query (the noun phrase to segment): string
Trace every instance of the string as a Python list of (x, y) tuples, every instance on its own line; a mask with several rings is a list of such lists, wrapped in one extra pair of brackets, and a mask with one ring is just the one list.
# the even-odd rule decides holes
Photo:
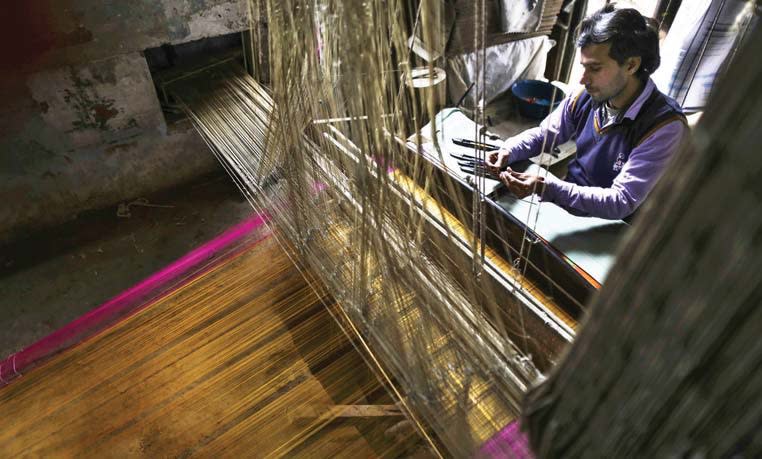
[[(339, 322), (363, 344), (371, 361), (407, 405), (420, 433), (434, 433), (445, 455), (469, 455), (518, 413), (524, 392), (541, 375), (533, 360), (547, 367), (559, 350), (542, 350), (543, 344), (533, 339), (523, 310), (530, 301), (538, 311), (546, 307), (518, 272), (504, 278), (494, 274), (510, 266), (488, 247), (484, 194), (486, 175), (481, 170), (472, 196), (461, 195), (458, 182), (438, 174), (433, 164), (408, 151), (405, 140), (412, 136), (419, 110), (433, 116), (430, 100), (417, 104), (413, 88), (400, 79), (400, 69), (412, 69), (406, 20), (427, 42), (440, 22), (427, 19), (442, 12), (437, 2), (422, 4), (407, 18), (401, 0), (362, 2), (267, 2), (271, 88), (267, 89), (231, 65), (174, 84), (170, 90), (252, 206), (271, 215), (276, 239), (303, 273), (309, 271), (320, 281), (314, 289), (332, 294), (340, 306)], [(474, 36), (477, 68), (475, 97), (483, 101), (486, 84), (486, 1), (476, 4)], [(521, 295), (507, 296), (500, 282), (521, 286)], [(484, 123), (485, 114), (477, 107), (477, 121)], [(528, 355), (530, 347), (541, 353), (535, 358)], [(464, 263), (475, 268), (465, 276)], [(532, 326), (546, 326), (536, 317)], [(474, 138), (483, 139), (485, 133), (477, 131)]]

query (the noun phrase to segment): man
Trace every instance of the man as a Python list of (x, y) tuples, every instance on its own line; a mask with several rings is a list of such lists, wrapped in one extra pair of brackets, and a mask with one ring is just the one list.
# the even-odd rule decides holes
[(496, 173), (507, 164), (539, 155), (545, 141), (547, 152), (557, 145), (574, 138), (577, 148), (576, 158), (570, 162), (566, 180), (516, 172), (510, 169), (500, 173), (500, 179), (515, 195), (522, 198), (534, 192), (540, 194), (543, 200), (554, 202), (574, 214), (611, 219), (621, 219), (631, 216), (651, 191), (687, 132), (687, 125), (681, 109), (675, 101), (659, 92), (649, 76), (660, 65), (657, 30), (635, 9), (618, 9), (609, 4), (581, 23), (577, 43), (581, 50), (581, 61), (584, 71), (581, 81), (585, 90), (568, 98), (538, 126), (507, 140), (500, 150), (491, 154), (486, 163)]

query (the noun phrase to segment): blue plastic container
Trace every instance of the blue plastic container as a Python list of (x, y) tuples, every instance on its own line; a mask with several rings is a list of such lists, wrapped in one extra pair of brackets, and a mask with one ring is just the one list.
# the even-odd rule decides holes
[[(547, 82), (536, 80), (519, 80), (512, 85), (511, 90), (517, 101), (520, 114), (526, 117), (536, 119), (543, 119), (554, 109), (561, 103), (566, 96), (565, 92), (559, 88)], [(551, 110), (551, 102), (554, 90), (556, 91), (555, 98), (555, 102)]]

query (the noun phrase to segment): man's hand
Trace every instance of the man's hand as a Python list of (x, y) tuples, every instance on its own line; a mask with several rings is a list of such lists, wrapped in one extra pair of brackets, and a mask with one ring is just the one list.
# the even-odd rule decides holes
[(515, 196), (521, 199), (533, 193), (542, 193), (544, 185), (544, 178), (540, 176), (516, 172), (509, 168), (505, 171), (499, 174), (501, 180)]
[(501, 149), (496, 151), (490, 152), (486, 159), (485, 163), (487, 167), (491, 172), (495, 174), (499, 174), (501, 168), (507, 164), (509, 156), (509, 151), (501, 148)]

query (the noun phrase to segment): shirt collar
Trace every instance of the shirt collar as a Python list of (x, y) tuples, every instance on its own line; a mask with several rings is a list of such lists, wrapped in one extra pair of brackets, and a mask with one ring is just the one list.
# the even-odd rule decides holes
[[(656, 86), (650, 77), (646, 83), (641, 93), (635, 100), (628, 108), (625, 112), (619, 119), (620, 122), (623, 118), (628, 118), (634, 120), (637, 116), (646, 100), (650, 97)], [(603, 103), (594, 105), (600, 108), (603, 104)]]
[(628, 118), (632, 120), (636, 118), (645, 102), (651, 95), (655, 87), (655, 85), (651, 78), (648, 78), (644, 88), (641, 93), (636, 99), (630, 106), (624, 114), (623, 118)]

